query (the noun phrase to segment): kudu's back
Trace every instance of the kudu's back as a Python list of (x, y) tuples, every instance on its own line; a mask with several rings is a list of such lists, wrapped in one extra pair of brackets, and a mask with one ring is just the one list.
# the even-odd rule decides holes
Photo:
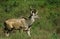
[(15, 28), (15, 29), (24, 28), (27, 26), (26, 21), (24, 18), (19, 18), (21, 19), (9, 19), (5, 21), (6, 26), (8, 29)]

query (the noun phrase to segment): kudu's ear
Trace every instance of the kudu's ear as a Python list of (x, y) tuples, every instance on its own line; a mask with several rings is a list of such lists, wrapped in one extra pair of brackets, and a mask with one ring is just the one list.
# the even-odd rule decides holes
[(36, 14), (38, 14), (38, 11), (36, 11)]

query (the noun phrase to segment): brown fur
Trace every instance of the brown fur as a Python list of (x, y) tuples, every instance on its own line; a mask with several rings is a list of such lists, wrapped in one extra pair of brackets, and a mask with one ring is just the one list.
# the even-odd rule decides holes
[(5, 21), (6, 25), (6, 26), (9, 30), (13, 28), (15, 29), (24, 28), (22, 29), (26, 28), (26, 25), (28, 27), (26, 23), (26, 20), (23, 18), (19, 19), (9, 19)]

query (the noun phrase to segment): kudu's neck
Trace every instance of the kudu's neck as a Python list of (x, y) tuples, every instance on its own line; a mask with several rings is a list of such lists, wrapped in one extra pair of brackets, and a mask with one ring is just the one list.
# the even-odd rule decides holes
[(34, 15), (31, 15), (29, 16), (30, 24), (33, 24), (35, 20), (33, 16)]

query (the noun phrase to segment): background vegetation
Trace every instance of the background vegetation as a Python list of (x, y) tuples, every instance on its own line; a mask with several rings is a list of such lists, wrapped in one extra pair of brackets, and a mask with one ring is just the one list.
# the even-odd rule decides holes
[[(0, 39), (60, 39), (60, 0), (0, 0)], [(40, 18), (41, 19), (37, 19), (35, 23), (32, 25), (31, 34), (33, 36), (29, 37), (28, 36), (25, 32), (18, 32), (18, 31), (15, 33), (10, 33), (12, 34), (8, 37), (4, 36), (5, 35), (1, 32), (3, 32), (2, 29), (4, 27), (3, 23), (6, 19), (13, 18), (18, 18), (22, 16), (28, 17), (30, 12), (30, 6), (38, 10), (38, 14)], [(37, 20), (38, 20), (38, 21), (37, 22)]]

